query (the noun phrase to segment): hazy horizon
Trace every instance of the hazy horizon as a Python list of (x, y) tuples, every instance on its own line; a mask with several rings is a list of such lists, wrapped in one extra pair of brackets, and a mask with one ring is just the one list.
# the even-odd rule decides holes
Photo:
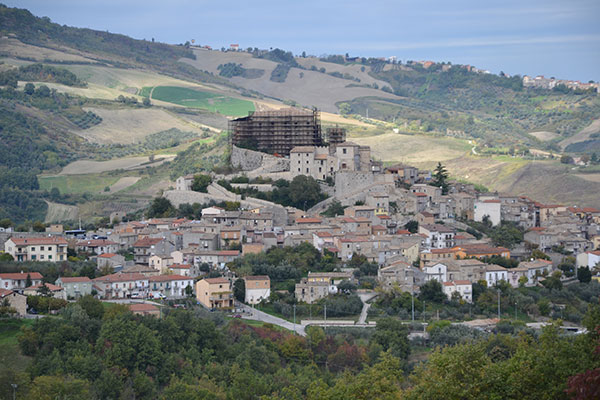
[(313, 55), (348, 53), (352, 56), (377, 57), (395, 56), (403, 62), (410, 60), (431, 60), (473, 65), (497, 73), (537, 75), (585, 81), (600, 81), (600, 33), (600, 2), (587, 0), (572, 1), (567, 4), (563, 1), (508, 1), (492, 4), (470, 1), (443, 2), (439, 1), (373, 1), (369, 2), (341, 1), (290, 3), (270, 0), (254, 2), (250, 5), (236, 1), (219, 4), (206, 1), (175, 0), (167, 2), (133, 0), (129, 2), (57, 0), (51, 2), (38, 0), (4, 1), (7, 6), (29, 9), (36, 16), (48, 16), (56, 23), (123, 34), (136, 38), (177, 44), (194, 39), (196, 44), (207, 44), (215, 48), (227, 47), (232, 43), (238, 43), (240, 47), (279, 48), (299, 54), (303, 52)]

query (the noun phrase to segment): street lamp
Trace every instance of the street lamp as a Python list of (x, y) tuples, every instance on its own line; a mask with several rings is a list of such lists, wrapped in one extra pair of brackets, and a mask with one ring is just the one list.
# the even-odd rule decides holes
[(16, 398), (16, 390), (18, 386), (18, 385), (14, 383), (12, 384), (11, 385), (13, 389), (13, 400), (17, 399)]

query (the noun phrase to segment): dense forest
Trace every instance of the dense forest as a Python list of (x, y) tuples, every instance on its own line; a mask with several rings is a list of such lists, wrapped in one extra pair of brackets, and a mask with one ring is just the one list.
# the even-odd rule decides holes
[[(202, 310), (166, 310), (162, 318), (134, 316), (124, 306), (116, 305), (107, 308), (90, 296), (66, 307), (58, 317), (45, 317), (23, 328), (19, 338), (20, 351), (32, 360), (26, 372), (10, 371), (0, 378), (0, 393), (4, 399), (12, 394), (10, 383), (18, 383), (17, 398), (53, 399), (57, 397), (74, 399), (107, 398), (166, 399), (429, 399), (542, 399), (594, 398), (598, 393), (598, 386), (594, 384), (600, 372), (599, 342), (600, 306), (590, 308), (584, 321), (590, 333), (565, 337), (556, 326), (549, 326), (540, 334), (524, 331), (514, 334), (470, 334), (458, 345), (441, 347), (434, 351), (425, 363), (417, 364), (408, 361), (412, 344), (407, 339), (408, 327), (395, 320), (381, 319), (375, 329), (367, 331), (309, 328), (305, 338), (268, 325), (252, 326), (237, 320), (226, 320), (219, 314), (212, 314)], [(434, 325), (430, 329), (432, 338), (448, 327)]]

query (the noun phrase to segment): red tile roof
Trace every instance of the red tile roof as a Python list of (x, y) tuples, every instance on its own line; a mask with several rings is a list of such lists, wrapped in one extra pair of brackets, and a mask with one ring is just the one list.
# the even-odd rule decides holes
[(298, 218), (294, 221), (298, 224), (317, 224), (322, 222), (322, 220), (321, 218), (311, 217), (307, 217), (305, 218)]
[(453, 282), (457, 285), (470, 285), (473, 283), (467, 280), (457, 280)]
[(193, 280), (193, 278), (180, 275), (174, 275), (162, 275), (150, 277), (148, 278), (149, 282), (163, 282), (167, 281), (184, 280)]
[(2, 298), (14, 292), (12, 290), (4, 289), (0, 288), (0, 298)]
[(203, 280), (207, 282), (210, 284), (227, 284), (231, 283), (225, 278), (219, 277), (221, 278), (206, 278)]
[(164, 239), (160, 238), (144, 238), (137, 241), (133, 244), (133, 247), (150, 247), (162, 241)]
[(221, 256), (237, 256), (241, 253), (237, 250), (220, 250), (222, 251), (218, 251), (218, 255)]
[(89, 277), (85, 276), (83, 277), (60, 277), (59, 279), (64, 283), (87, 282), (91, 282), (91, 280)]
[(40, 288), (44, 285), (47, 286), (50, 291), (60, 291), (65, 289), (61, 287), (53, 284), (47, 283), (43, 284), (39, 284), (31, 286), (25, 289), (26, 290), (36, 290)]
[(180, 264), (176, 263), (169, 266), (170, 269), (189, 269), (192, 267), (188, 264)]
[(133, 312), (149, 312), (156, 311), (158, 310), (158, 306), (152, 305), (153, 304), (141, 303), (134, 303), (136, 304), (132, 304), (128, 305), (129, 310)]
[(60, 237), (40, 237), (18, 238), (13, 237), (9, 239), (11, 239), (15, 245), (21, 245), (19, 246), (28, 245), (49, 245), (53, 244), (60, 245), (67, 245), (68, 243), (64, 238)]
[(97, 257), (104, 258), (111, 258), (117, 256), (117, 254), (113, 253), (105, 253), (100, 255)]
[(39, 280), (43, 279), (43, 276), (38, 272), (30, 272), (28, 273), (1, 273), (0, 275), (0, 279), (7, 280), (26, 280), (27, 276), (29, 275), (31, 280)]

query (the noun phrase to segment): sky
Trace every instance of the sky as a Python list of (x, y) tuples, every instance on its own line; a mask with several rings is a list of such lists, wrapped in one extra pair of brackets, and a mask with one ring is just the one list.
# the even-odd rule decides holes
[(292, 1), (288, 0), (217, 1), (213, 0), (0, 0), (8, 6), (28, 9), (35, 15), (49, 17), (57, 23), (124, 34), (139, 39), (145, 39), (177, 44), (194, 39), (196, 44), (207, 44), (216, 49), (236, 42), (240, 47), (279, 48), (299, 54), (303, 52), (313, 55), (348, 53), (352, 56), (375, 57), (395, 56), (403, 62), (414, 60), (450, 61), (455, 64), (468, 64), (497, 73), (537, 75), (567, 79), (600, 81), (600, 0), (477, 0), (395, 0), (319, 0)]

